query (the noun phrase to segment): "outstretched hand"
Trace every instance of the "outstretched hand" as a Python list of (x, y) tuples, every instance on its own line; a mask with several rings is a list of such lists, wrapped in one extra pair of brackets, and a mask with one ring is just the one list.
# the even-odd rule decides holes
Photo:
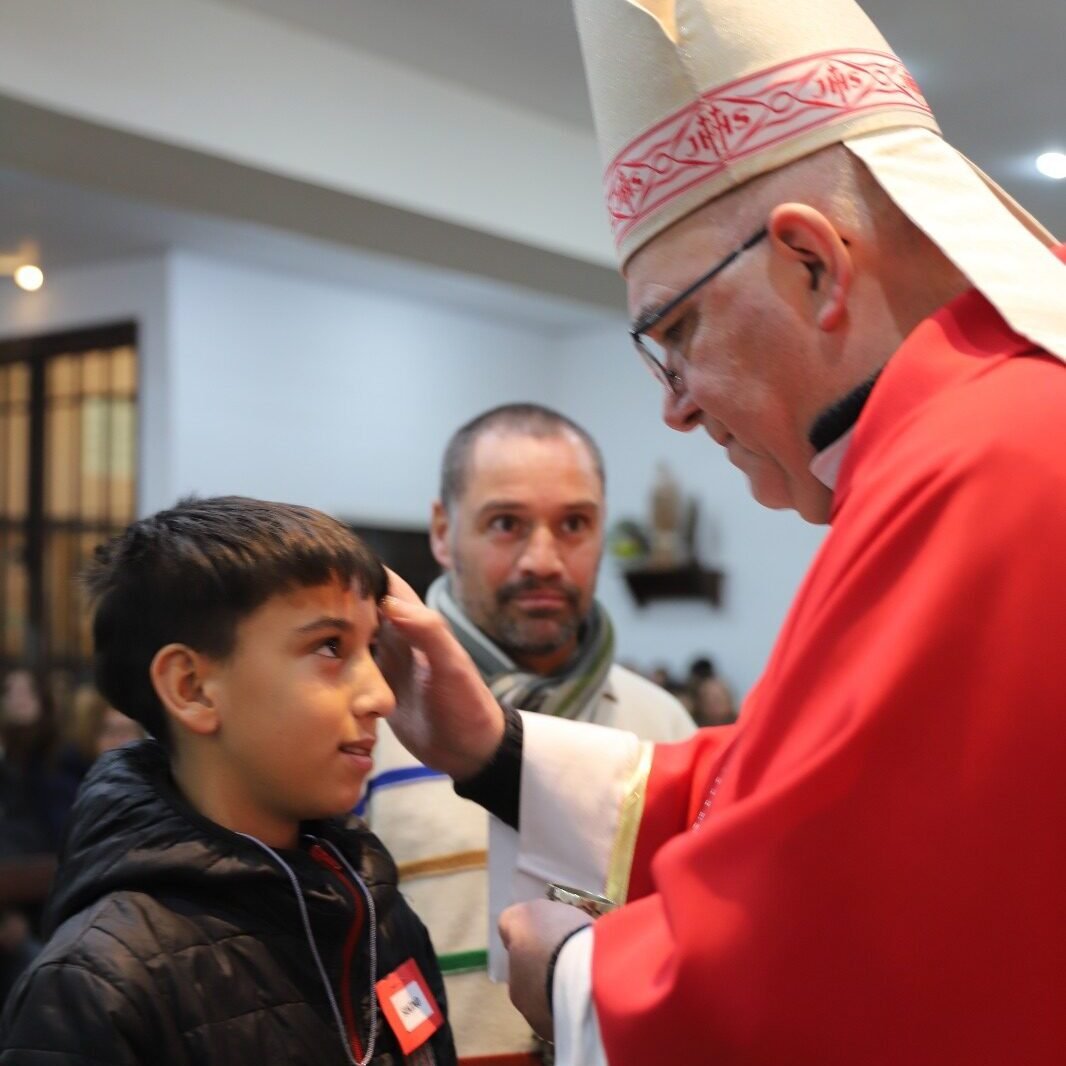
[(472, 661), (438, 613), (426, 607), (405, 580), (389, 570), (389, 594), (382, 603), (382, 623), (378, 641), (378, 661), (385, 679), (395, 694), (397, 705), (389, 724), (401, 742), (420, 761), (461, 781), (472, 777), (490, 761), (503, 738), (504, 714), (481, 678)]

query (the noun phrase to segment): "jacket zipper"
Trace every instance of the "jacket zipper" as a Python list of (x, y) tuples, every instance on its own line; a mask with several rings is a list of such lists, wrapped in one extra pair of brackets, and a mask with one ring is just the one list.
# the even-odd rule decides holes
[(353, 903), (354, 917), (345, 939), (343, 951), (340, 995), (344, 1021), (351, 1049), (356, 1061), (363, 1059), (364, 1051), (358, 1035), (351, 983), (352, 964), (365, 920), (365, 904), (361, 894), (351, 882), (341, 866), (320, 844), (314, 844), (308, 852), (313, 860), (330, 870), (344, 886)]

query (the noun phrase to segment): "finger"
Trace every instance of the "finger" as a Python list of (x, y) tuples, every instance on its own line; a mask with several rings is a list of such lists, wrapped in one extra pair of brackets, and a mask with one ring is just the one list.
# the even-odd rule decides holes
[(416, 621), (433, 612), (419, 601), (400, 597), (389, 594), (380, 602), (380, 609), (383, 616), (390, 621), (394, 620), (402, 624), (413, 619)]
[(502, 911), (498, 920), (498, 930), (505, 949), (510, 950), (516, 923), (518, 921), (521, 905), (512, 905)]
[(418, 599), (408, 585), (406, 589), (395, 586), (400, 595), (388, 595), (380, 602), (380, 613), (383, 619), (392, 624), (402, 633), (405, 640), (411, 640), (411, 632), (420, 632), (442, 621), (438, 613), (427, 607)]
[(406, 642), (423, 653), (433, 662), (466, 660), (467, 656), (440, 614), (426, 607), (419, 600), (414, 602), (389, 595), (382, 602), (382, 613)]
[(395, 626), (391, 625), (387, 618), (383, 618), (378, 633), (377, 640), (376, 657), (379, 667), (386, 676), (411, 669), (412, 650), (408, 642)]
[(388, 596), (407, 603), (422, 605), (423, 602), (410, 584), (394, 571), (387, 567), (385, 567), (388, 580)]

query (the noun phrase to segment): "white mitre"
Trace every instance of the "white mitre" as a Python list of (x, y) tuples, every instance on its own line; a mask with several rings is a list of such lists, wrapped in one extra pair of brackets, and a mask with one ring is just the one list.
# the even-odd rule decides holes
[(875, 26), (852, 0), (573, 0), (604, 167), (605, 196), (622, 270), (633, 253), (676, 221), (736, 186), (830, 145), (841, 142), (865, 164), (884, 191), (996, 307), (1015, 331), (1066, 360), (1066, 266), (1051, 255), (1052, 236), (988, 177), (943, 140), (931, 110), (915, 82)]

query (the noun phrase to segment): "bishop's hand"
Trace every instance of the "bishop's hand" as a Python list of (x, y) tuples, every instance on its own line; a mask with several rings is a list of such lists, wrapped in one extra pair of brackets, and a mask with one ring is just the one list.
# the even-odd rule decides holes
[(389, 594), (383, 602), (377, 658), (383, 674), (398, 703), (389, 724), (403, 745), (425, 765), (446, 773), (459, 782), (472, 777), (492, 759), (504, 734), (504, 714), (481, 678), (470, 657), (457, 642), (441, 615), (425, 606), (410, 586), (395, 573), (389, 570)]

